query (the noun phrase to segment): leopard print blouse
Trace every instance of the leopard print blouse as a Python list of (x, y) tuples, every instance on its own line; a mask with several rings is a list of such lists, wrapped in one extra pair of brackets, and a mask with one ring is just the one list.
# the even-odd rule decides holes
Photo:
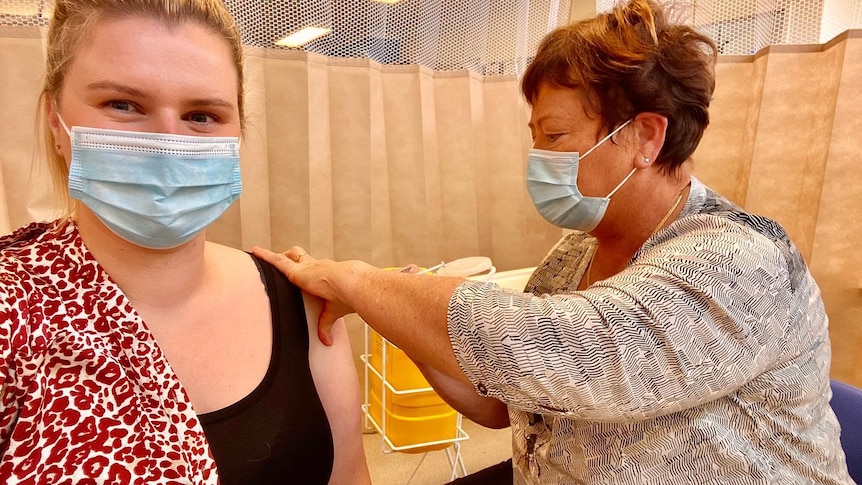
[(0, 239), (0, 483), (218, 484), (216, 465), (189, 399), (154, 338), (128, 300), (83, 245), (74, 223), (66, 218), (49, 223), (34, 223)]

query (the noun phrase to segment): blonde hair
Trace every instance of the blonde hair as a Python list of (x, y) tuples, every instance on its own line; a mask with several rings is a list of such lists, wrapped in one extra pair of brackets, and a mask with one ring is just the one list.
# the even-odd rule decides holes
[(521, 84), (522, 92), (530, 104), (535, 102), (540, 86), (544, 83), (561, 88), (581, 89), (589, 108), (601, 117), (603, 128), (607, 131), (641, 112), (652, 112), (666, 116), (668, 120), (666, 140), (655, 163), (668, 173), (672, 172), (689, 158), (696, 148), (709, 121), (708, 109), (715, 86), (714, 67), (718, 52), (712, 40), (688, 26), (672, 24), (660, 5), (652, 0), (630, 0), (597, 17), (559, 28), (551, 33), (542, 41), (535, 58), (526, 71)]
[(57, 0), (48, 34), (45, 77), (41, 94), (37, 118), (43, 133), (44, 146), (57, 196), (69, 203), (67, 184), (68, 170), (65, 160), (55, 149), (56, 142), (44, 116), (45, 102), (50, 99), (56, 108), (59, 104), (59, 95), (63, 87), (68, 67), (93, 25), (105, 18), (145, 17), (157, 20), (168, 26), (177, 26), (190, 23), (206, 28), (225, 39), (231, 50), (238, 81), (238, 103), (241, 126), (245, 125), (243, 101), (243, 74), (242, 45), (239, 30), (233, 18), (221, 0)]

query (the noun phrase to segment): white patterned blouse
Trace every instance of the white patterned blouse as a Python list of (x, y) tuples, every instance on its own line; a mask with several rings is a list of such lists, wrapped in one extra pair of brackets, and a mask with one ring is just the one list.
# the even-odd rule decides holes
[(465, 282), (453, 293), (448, 310), (449, 335), (460, 365), (479, 392), (507, 403), (512, 426), (515, 483), (575, 484), (851, 484), (839, 440), (839, 426), (830, 407), (829, 369), (831, 354), (828, 325), (820, 293), (801, 256), (781, 226), (770, 219), (746, 213), (693, 178), (689, 197), (680, 218), (645, 242), (625, 270), (582, 291), (576, 291), (594, 241), (578, 232), (563, 239), (533, 274), (524, 295), (489, 283)]

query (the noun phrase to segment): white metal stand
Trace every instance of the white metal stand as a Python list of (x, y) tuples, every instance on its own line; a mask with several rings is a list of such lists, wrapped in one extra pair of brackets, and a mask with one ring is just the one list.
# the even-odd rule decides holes
[[(380, 371), (371, 364), (371, 353), (369, 349), (369, 335), (370, 329), (366, 324), (365, 331), (364, 353), (360, 357), (364, 364), (364, 378), (365, 384), (363, 410), (366, 422), (366, 427), (371, 426), (382, 436), (382, 453), (401, 452), (407, 452), (425, 447), (431, 447), (440, 445), (451, 444), (444, 450), (451, 468), (451, 480), (467, 474), (461, 455), (461, 442), (470, 437), (462, 428), (462, 415), (457, 412), (456, 433), (454, 438), (399, 446), (394, 444), (387, 433), (387, 396), (390, 392), (395, 395), (405, 395), (434, 391), (431, 387), (408, 389), (397, 389), (387, 379), (387, 351), (390, 344), (386, 339), (380, 336), (383, 342), (381, 354), (382, 363)], [(370, 408), (370, 388), (369, 373), (374, 374), (381, 382), (381, 423), (372, 415)]]
[[(450, 480), (467, 475), (461, 454), (461, 442), (469, 438), (462, 426), (462, 415), (456, 412), (456, 433), (452, 438), (442, 440), (416, 443), (408, 445), (395, 445), (387, 432), (387, 394), (399, 396), (420, 393), (434, 392), (433, 388), (428, 387), (409, 389), (397, 389), (387, 378), (387, 350), (390, 344), (381, 334), (382, 345), (381, 354), (381, 370), (376, 369), (371, 361), (373, 355), (369, 350), (369, 334), (371, 330), (366, 324), (364, 339), (364, 353), (360, 357), (364, 364), (364, 377), (365, 385), (363, 409), (366, 427), (372, 426), (382, 437), (382, 453), (420, 451), (422, 447), (443, 447), (452, 470)], [(446, 263), (442, 262), (436, 266), (420, 271), (424, 273), (437, 273), (443, 275), (467, 277), (481, 281), (489, 281), (496, 274), (496, 269), (489, 258), (481, 257), (463, 258)], [(381, 423), (376, 420), (371, 410), (370, 389), (371, 385), (369, 379), (370, 373), (381, 381)]]

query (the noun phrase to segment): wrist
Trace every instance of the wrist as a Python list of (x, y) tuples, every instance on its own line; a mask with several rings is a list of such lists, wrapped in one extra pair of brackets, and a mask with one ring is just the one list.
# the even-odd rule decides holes
[(339, 263), (334, 263), (339, 266), (338, 270), (330, 273), (330, 285), (342, 302), (349, 306), (354, 307), (351, 303), (355, 301), (361, 302), (368, 296), (361, 293), (367, 289), (371, 291), (376, 287), (373, 281), (373, 274), (375, 270), (380, 271), (376, 268), (360, 260), (350, 260)]

